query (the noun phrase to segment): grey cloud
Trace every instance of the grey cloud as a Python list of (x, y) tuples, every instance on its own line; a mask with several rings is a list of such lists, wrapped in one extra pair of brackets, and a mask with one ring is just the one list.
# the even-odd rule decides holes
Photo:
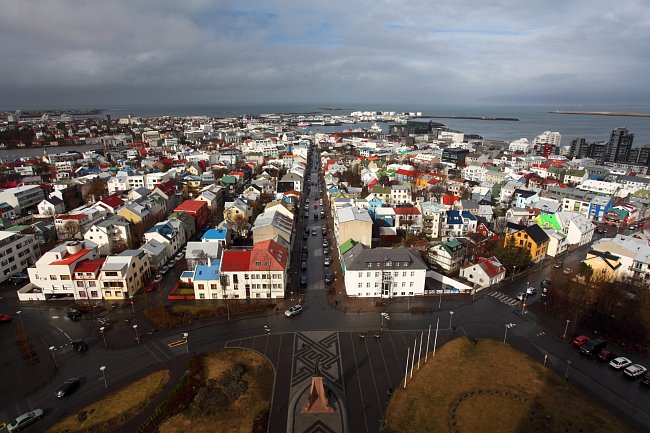
[(243, 2), (199, 0), (179, 2), (170, 0), (112, 1), (35, 0), (28, 2), (2, 2), (0, 17), (0, 92), (4, 106), (73, 104), (98, 105), (125, 102), (208, 102), (216, 100), (226, 102), (279, 101), (402, 102), (504, 100), (572, 99), (579, 102), (648, 98), (649, 92), (644, 82), (649, 73), (650, 12), (643, 2), (621, 1), (614, 9), (608, 1), (486, 2), (477, 0), (437, 1), (329, 1), (297, 2), (288, 0)]

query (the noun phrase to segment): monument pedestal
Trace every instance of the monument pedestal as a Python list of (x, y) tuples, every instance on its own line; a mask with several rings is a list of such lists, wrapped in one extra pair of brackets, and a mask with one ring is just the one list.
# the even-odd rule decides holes
[(312, 379), (307, 402), (301, 411), (304, 414), (330, 414), (334, 412), (334, 409), (329, 405), (329, 400), (325, 391), (322, 377), (314, 376)]

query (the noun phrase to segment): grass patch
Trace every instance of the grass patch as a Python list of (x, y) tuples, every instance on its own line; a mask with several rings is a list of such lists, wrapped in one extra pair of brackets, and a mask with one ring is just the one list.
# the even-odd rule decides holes
[(144, 378), (132, 383), (121, 389), (110, 394), (103, 399), (89, 405), (77, 413), (66, 418), (56, 424), (47, 431), (50, 433), (74, 433), (85, 432), (100, 433), (117, 430), (123, 424), (138, 414), (163, 388), (169, 380), (169, 370), (160, 370), (149, 375)]
[[(233, 433), (249, 433), (259, 431), (266, 432), (266, 415), (269, 409), (273, 383), (273, 369), (264, 356), (252, 351), (239, 349), (225, 349), (204, 358), (205, 374), (205, 386), (214, 386), (215, 381), (225, 382), (223, 378), (233, 374), (233, 369), (237, 371), (239, 365), (244, 366), (241, 376), (236, 378), (234, 382), (244, 381), (247, 385), (230, 394), (236, 398), (222, 401), (228, 407), (210, 416), (201, 416), (201, 411), (193, 411), (191, 407), (185, 412), (172, 417), (165, 421), (160, 427), (160, 433), (184, 433), (190, 431), (194, 433), (211, 433), (215, 431)], [(202, 392), (200, 388), (196, 398), (208, 396), (212, 393)], [(255, 430), (260, 424), (264, 424), (262, 430)]]
[(562, 432), (568, 433), (599, 432), (611, 432), (630, 433), (635, 431), (600, 405), (563, 381), (548, 369), (507, 345), (491, 340), (481, 340), (475, 345), (465, 338), (459, 338), (448, 343), (438, 350), (435, 356), (418, 372), (414, 372), (414, 379), (404, 391), (403, 384), (395, 391), (386, 413), (386, 431), (400, 433), (426, 433), (435, 432), (468, 433)]

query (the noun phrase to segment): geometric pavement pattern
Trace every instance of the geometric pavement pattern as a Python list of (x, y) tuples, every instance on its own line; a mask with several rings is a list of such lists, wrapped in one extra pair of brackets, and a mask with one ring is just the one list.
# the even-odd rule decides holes
[(294, 387), (303, 382), (311, 379), (314, 374), (316, 364), (320, 361), (322, 376), (327, 379), (341, 390), (343, 390), (342, 376), (342, 365), (339, 350), (338, 332), (322, 335), (318, 338), (321, 333), (315, 332), (309, 332), (310, 336), (305, 333), (296, 332), (294, 342), (294, 358), (291, 385)]

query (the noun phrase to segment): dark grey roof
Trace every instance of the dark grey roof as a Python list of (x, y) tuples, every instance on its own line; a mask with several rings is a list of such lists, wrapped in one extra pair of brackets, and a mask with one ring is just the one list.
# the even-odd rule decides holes
[[(411, 250), (406, 248), (379, 248), (369, 249), (363, 248), (363, 244), (357, 244), (343, 255), (346, 270), (360, 270), (377, 269), (390, 270), (409, 269), (413, 270), (418, 269), (422, 269), (426, 270), (427, 266), (418, 254)], [(391, 267), (386, 266), (387, 262), (391, 262)]]

